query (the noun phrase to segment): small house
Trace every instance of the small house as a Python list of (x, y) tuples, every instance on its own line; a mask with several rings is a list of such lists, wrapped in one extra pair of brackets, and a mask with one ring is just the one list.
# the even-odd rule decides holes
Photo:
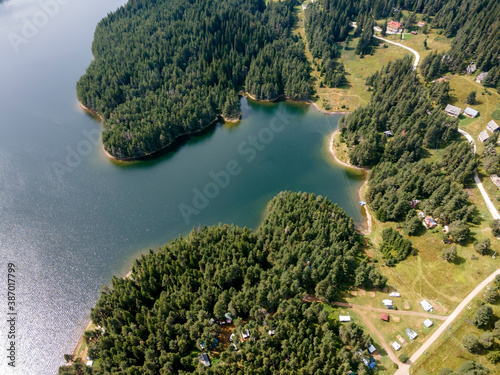
[(466, 69), (466, 73), (469, 74), (471, 74), (475, 72), (477, 68), (475, 64), (473, 63), (471, 63)]
[(349, 322), (351, 321), (351, 317), (348, 315), (339, 315), (339, 321), (342, 322)]
[(417, 27), (421, 27), (425, 26), (426, 23), (421, 21), (420, 20), (417, 24)]
[(449, 115), (453, 117), (457, 117), (461, 114), (462, 110), (460, 107), (454, 106), (450, 104), (448, 104), (445, 109), (445, 112)]
[(424, 219), (423, 224), (426, 229), (431, 229), (437, 226), (438, 225), (436, 221), (431, 217), (428, 217)]
[(367, 358), (362, 358), (362, 362), (367, 366), (369, 366), (370, 362)]
[(376, 367), (376, 363), (375, 361), (371, 361), (368, 366), (370, 370), (372, 370)]
[(500, 128), (497, 123), (493, 120), (489, 121), (491, 122), (488, 122), (487, 126), (486, 126), (489, 131), (493, 133), (494, 132), (499, 130)]
[(419, 200), (412, 200), (411, 202), (410, 200), (410, 205), (412, 208), (416, 208), (417, 206), (421, 201)]
[(388, 295), (391, 297), (395, 297), (398, 298), (400, 297), (400, 293), (398, 292), (392, 292)]
[(484, 73), (480, 73), (476, 78), (476, 82), (481, 83), (482, 83), (487, 76), (488, 74), (488, 72), (482, 72)]
[(394, 21), (389, 21), (391, 22), (388, 22), (386, 31), (391, 34), (396, 34), (400, 32), (401, 32), (401, 28), (402, 24), (398, 22)]
[(396, 341), (391, 344), (391, 345), (394, 349), (394, 350), (398, 351), (400, 350), (402, 346)]
[(428, 301), (424, 300), (423, 299), (420, 303), (420, 304), (424, 310), (428, 312), (429, 311), (433, 312), (433, 308), (432, 306)]
[(384, 305), (388, 308), (392, 308), (393, 306), (393, 301), (389, 299), (386, 299), (382, 301)]
[(410, 328), (407, 328), (405, 331), (407, 335), (410, 339), (411, 340), (413, 340), (418, 336), (417, 333)]
[(393, 135), (391, 131), (389, 130), (385, 131), (382, 133), (387, 137), (389, 137)]
[(431, 319), (426, 319), (423, 323), (426, 328), (430, 328), (433, 324), (433, 321), (429, 320)]
[(88, 360), (86, 363), (86, 366), (91, 367), (93, 366), (93, 361), (92, 360)]
[(443, 230), (443, 232), (448, 233), (449, 231), (449, 226), (448, 225), (444, 225)]
[(422, 219), (426, 218), (425, 217), (425, 213), (423, 211), (419, 211), (418, 213), (418, 217)]
[(389, 315), (385, 313), (381, 313), (381, 317), (380, 315), (381, 320), (388, 322), (389, 322)]
[(242, 331), (241, 334), (243, 340), (244, 340), (250, 337), (250, 333), (248, 329), (246, 329)]
[(368, 352), (371, 354), (375, 352), (377, 350), (375, 346), (374, 345), (370, 345), (368, 348)]
[(199, 362), (208, 367), (210, 366), (210, 361), (207, 354), (204, 352), (198, 356)]
[(268, 333), (268, 335), (273, 336), (271, 335), (275, 335), (275, 330), (269, 330)]
[(464, 115), (468, 116), (470, 118), (475, 118), (479, 113), (478, 111), (473, 109), (469, 107), (467, 107), (464, 111)]
[(230, 313), (228, 312), (226, 313), (225, 314), (225, 320), (227, 324), (231, 324), (232, 322), (232, 317)]
[(410, 34), (415, 35), (419, 34), (418, 33), (418, 32), (414, 30), (410, 32)]
[(479, 134), (478, 138), (483, 144), (489, 137), (489, 135), (487, 131), (485, 130), (484, 130)]

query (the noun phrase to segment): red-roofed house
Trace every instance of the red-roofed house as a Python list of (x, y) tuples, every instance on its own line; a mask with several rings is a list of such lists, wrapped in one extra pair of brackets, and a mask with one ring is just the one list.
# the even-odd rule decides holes
[(398, 22), (394, 21), (390, 21), (387, 25), (387, 32), (390, 33), (395, 34), (401, 32), (401, 28), (402, 24)]
[(387, 321), (389, 321), (389, 317), (388, 314), (382, 313), (381, 314), (381, 320), (389, 322)]

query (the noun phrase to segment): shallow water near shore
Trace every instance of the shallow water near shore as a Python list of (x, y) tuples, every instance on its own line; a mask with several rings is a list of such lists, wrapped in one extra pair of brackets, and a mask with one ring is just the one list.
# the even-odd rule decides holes
[[(109, 12), (121, 5), (123, 1), (102, 2), (97, 0), (57, 1), (60, 6), (49, 14), (38, 0), (8, 0), (0, 4), (0, 111), (2, 115), (0, 145), (0, 267), (6, 271), (9, 261), (17, 267), (16, 292), (16, 368), (10, 368), (4, 355), (0, 356), (0, 374), (56, 374), (58, 366), (63, 364), (63, 354), (72, 352), (103, 286), (115, 275), (123, 276), (129, 269), (135, 257), (199, 226), (229, 223), (256, 228), (262, 219), (267, 202), (281, 190), (307, 191), (326, 196), (341, 206), (360, 224), (364, 220), (358, 201), (357, 190), (363, 182), (362, 176), (336, 165), (329, 155), (327, 138), (336, 127), (340, 116), (323, 114), (306, 105), (290, 103), (263, 104), (242, 98), (242, 122), (228, 125), (218, 124), (178, 145), (170, 152), (152, 160), (137, 162), (116, 162), (107, 158), (98, 137), (100, 123), (81, 109), (76, 99), (75, 84), (91, 60), (91, 43), (96, 23)], [(46, 12), (47, 22), (39, 23), (35, 33), (23, 35), (23, 26), (41, 15)], [(6, 349), (7, 321), (0, 319), (0, 340)], [(12, 40), (14, 34), (23, 38), (23, 44), (13, 44)], [(0, 302), (0, 314), (5, 318), (7, 305)]]

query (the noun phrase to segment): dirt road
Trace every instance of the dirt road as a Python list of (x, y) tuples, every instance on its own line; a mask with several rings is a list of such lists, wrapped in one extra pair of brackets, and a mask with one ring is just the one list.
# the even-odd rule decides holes
[(418, 316), (428, 318), (440, 320), (446, 320), (448, 316), (442, 316), (423, 312), (411, 311), (399, 310), (379, 308), (361, 305), (356, 305), (348, 303), (338, 302), (334, 302), (333, 305), (349, 308), (356, 310), (365, 310), (375, 312), (381, 312), (396, 315)]
[(414, 71), (417, 67), (420, 59), (420, 56), (418, 52), (402, 44), (391, 41), (378, 36), (374, 35), (374, 38), (384, 41), (384, 42), (399, 46), (400, 47), (404, 48), (412, 52), (415, 56), (415, 60), (413, 64), (413, 69)]

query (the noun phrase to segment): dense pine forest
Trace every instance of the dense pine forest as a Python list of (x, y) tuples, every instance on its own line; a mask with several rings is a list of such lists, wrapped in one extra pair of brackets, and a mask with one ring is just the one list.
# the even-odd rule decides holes
[[(369, 174), (369, 188), (366, 195), (367, 201), (379, 220), (403, 222), (408, 233), (415, 234), (422, 228), (421, 221), (409, 202), (421, 199), (420, 208), (443, 224), (450, 224), (450, 233), (445, 235), (445, 240), (452, 239), (457, 242), (461, 242), (467, 237), (468, 227), (466, 223), (472, 221), (475, 206), (468, 204), (468, 194), (463, 188), (471, 179), (477, 163), (471, 147), (466, 143), (452, 142), (456, 135), (458, 120), (445, 114), (442, 108), (442, 96), (446, 96), (449, 86), (445, 84), (438, 84), (428, 91), (419, 81), (409, 57), (389, 64), (366, 81), (372, 87), (373, 93), (370, 103), (342, 119), (340, 127), (343, 141), (349, 146), (349, 156), (352, 163), (356, 165), (373, 167)], [(440, 159), (431, 163), (422, 159), (427, 153), (426, 149), (436, 150), (443, 149)]]
[[(106, 150), (113, 156), (124, 159), (144, 156), (163, 148), (181, 134), (190, 134), (205, 128), (221, 115), (232, 120), (241, 116), (237, 91), (242, 87), (257, 100), (268, 100), (283, 96), (296, 100), (309, 100), (313, 94), (310, 79), (310, 67), (305, 55), (304, 41), (292, 33), (294, 22), (293, 8), (298, 4), (297, 0), (287, 0), (278, 2), (259, 0), (198, 0), (187, 2), (179, 0), (130, 0), (127, 4), (105, 18), (97, 25), (92, 50), (95, 58), (77, 84), (77, 95), (82, 104), (103, 116), (103, 142)], [(312, 55), (320, 61), (321, 85), (340, 87), (347, 83), (343, 65), (337, 60), (341, 53), (337, 42), (346, 41), (352, 28), (350, 22), (356, 21), (358, 26), (353, 36), (361, 36), (355, 51), (361, 56), (371, 53), (374, 45), (373, 28), (375, 19), (401, 17), (399, 10), (404, 9), (432, 16), (432, 26), (444, 29), (447, 35), (456, 37), (451, 49), (439, 70), (462, 71), (470, 59), (475, 59), (482, 71), (490, 71), (484, 85), (498, 88), (500, 77), (499, 59), (500, 31), (498, 22), (500, 7), (497, 1), (459, 0), (448, 2), (438, 0), (416, 1), (320, 0), (308, 6), (305, 17), (306, 36)], [(423, 63), (424, 67), (433, 62), (427, 59)]]
[[(361, 244), (352, 219), (338, 206), (315, 194), (282, 192), (269, 203), (264, 221), (257, 231), (226, 225), (201, 228), (164, 246), (158, 253), (151, 252), (135, 262), (130, 279), (113, 278), (110, 288), (104, 288), (91, 316), (94, 323), (104, 328), (104, 333), (99, 329), (86, 333), (90, 357), (97, 360), (101, 369), (85, 369), (92, 373), (153, 374), (179, 373), (246, 374), (300, 373), (305, 374), (345, 374), (349, 369), (361, 374), (365, 367), (356, 351), (360, 350), (365, 353), (370, 340), (356, 324), (340, 326), (337, 319), (330, 316), (323, 303), (311, 302), (319, 300), (332, 301), (348, 286), (383, 287), (386, 280), (364, 257)], [(209, 354), (212, 366), (208, 368), (199, 363), (198, 357), (203, 350)], [(216, 322), (223, 320), (228, 311), (234, 322), (220, 326)], [(75, 374), (75, 367), (62, 367), (59, 374)], [(241, 334), (248, 329), (249, 338), (243, 342)], [(232, 338), (235, 348), (228, 340), (230, 332), (236, 334)]]
[(120, 158), (139, 157), (163, 148), (181, 134), (192, 133), (204, 128), (215, 120), (219, 114), (229, 118), (237, 118), (240, 114), (237, 90), (240, 85), (246, 85), (247, 92), (259, 99), (273, 99), (283, 94), (293, 99), (302, 100), (310, 98), (309, 69), (302, 42), (291, 35), (294, 0), (266, 3), (262, 0), (197, 0), (188, 2), (180, 0), (131, 0), (101, 21), (96, 28), (92, 50), (95, 59), (77, 84), (77, 95), (82, 104), (102, 115), (104, 119), (103, 143), (108, 153)]

